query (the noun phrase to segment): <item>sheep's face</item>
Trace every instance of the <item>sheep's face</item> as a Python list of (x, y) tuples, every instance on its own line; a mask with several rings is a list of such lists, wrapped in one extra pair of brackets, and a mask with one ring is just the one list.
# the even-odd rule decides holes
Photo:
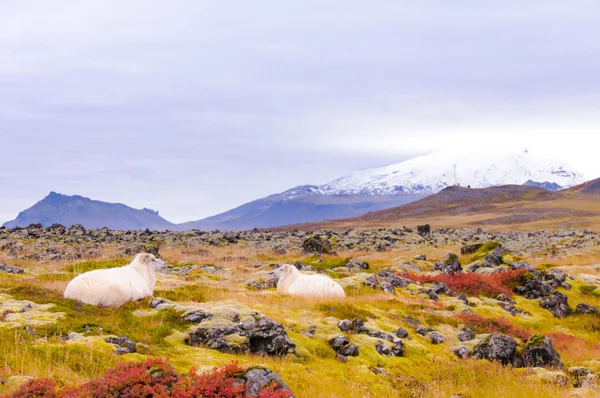
[(281, 279), (285, 276), (291, 274), (293, 271), (294, 266), (289, 264), (285, 264), (283, 265), (282, 265), (274, 271), (275, 276), (279, 279)]
[(163, 260), (159, 259), (157, 259), (154, 255), (147, 253), (142, 253), (137, 255), (140, 257), (138, 257), (139, 261), (148, 267), (148, 269), (152, 269), (155, 271), (161, 271), (165, 269), (166, 268), (166, 264)]

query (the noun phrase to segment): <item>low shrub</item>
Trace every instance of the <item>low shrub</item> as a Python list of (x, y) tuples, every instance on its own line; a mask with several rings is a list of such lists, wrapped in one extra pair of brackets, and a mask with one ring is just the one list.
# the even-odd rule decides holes
[(600, 343), (588, 340), (569, 334), (559, 332), (557, 333), (551, 333), (547, 335), (552, 341), (553, 346), (561, 355), (566, 361), (583, 361), (594, 360), (600, 357)]
[(440, 282), (444, 283), (450, 288), (458, 292), (463, 292), (470, 295), (483, 296), (494, 298), (500, 294), (504, 294), (510, 297), (514, 295), (513, 290), (526, 274), (526, 270), (512, 270), (510, 271), (489, 275), (484, 275), (476, 273), (465, 273), (446, 275), (429, 275), (409, 274), (407, 273), (400, 275), (406, 278), (423, 283)]
[(527, 341), (534, 333), (527, 329), (525, 329), (513, 324), (508, 320), (504, 318), (486, 318), (473, 314), (459, 314), (454, 317), (465, 325), (473, 329), (479, 333), (500, 333), (518, 338), (523, 341)]
[[(117, 397), (140, 398), (144, 397), (163, 398), (173, 397), (178, 398), (207, 397), (234, 398), (244, 398), (248, 396), (248, 392), (243, 382), (243, 370), (233, 363), (222, 368), (216, 368), (211, 372), (199, 374), (193, 368), (186, 376), (178, 372), (166, 361), (161, 359), (152, 359), (142, 362), (135, 362), (123, 363), (110, 370), (103, 376), (77, 387), (58, 389), (55, 383), (51, 380), (45, 379), (33, 380), (25, 384), (8, 398), (85, 398)], [(258, 398), (287, 398), (291, 396), (291, 392), (276, 390), (276, 385), (271, 385), (259, 392)]]

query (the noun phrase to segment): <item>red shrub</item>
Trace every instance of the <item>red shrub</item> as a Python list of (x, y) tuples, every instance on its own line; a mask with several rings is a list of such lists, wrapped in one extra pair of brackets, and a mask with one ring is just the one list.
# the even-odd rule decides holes
[(57, 397), (56, 392), (56, 387), (55, 383), (51, 380), (47, 379), (36, 379), (38, 380), (33, 380), (23, 385), (15, 392), (9, 397), (14, 398), (53, 398)]
[(513, 295), (512, 287), (525, 275), (526, 270), (510, 270), (510, 271), (489, 275), (484, 275), (476, 273), (465, 273), (446, 275), (429, 275), (411, 274), (405, 273), (400, 276), (422, 283), (442, 282), (452, 289), (458, 292), (464, 292), (471, 295), (484, 296), (495, 298), (500, 294), (504, 294), (510, 297)]
[(513, 324), (505, 318), (484, 318), (478, 315), (472, 314), (461, 314), (454, 317), (465, 325), (481, 333), (501, 333), (518, 338), (523, 341), (527, 341), (534, 333), (527, 329), (522, 328)]
[[(187, 376), (178, 373), (167, 361), (159, 359), (151, 359), (141, 363), (133, 362), (121, 364), (110, 370), (105, 375), (79, 387), (63, 389), (57, 392), (54, 382), (45, 379), (30, 381), (9, 397), (12, 398), (90, 398), (118, 397), (139, 398), (167, 398), (171, 397), (178, 398), (208, 397), (227, 398), (244, 398), (248, 396), (245, 386), (239, 377), (243, 374), (243, 370), (233, 363), (220, 369), (216, 368), (210, 373), (197, 374), (193, 368)], [(289, 398), (292, 394), (286, 391), (276, 390), (277, 385), (273, 385), (264, 389), (259, 394), (258, 398)]]
[(565, 360), (574, 362), (583, 361), (594, 360), (600, 357), (600, 344), (596, 342), (591, 341), (572, 335), (558, 332), (560, 333), (552, 333), (547, 335), (552, 341), (553, 346)]

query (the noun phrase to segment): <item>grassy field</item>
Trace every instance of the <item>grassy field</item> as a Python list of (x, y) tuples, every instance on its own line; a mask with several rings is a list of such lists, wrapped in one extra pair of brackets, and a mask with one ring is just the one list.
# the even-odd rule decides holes
[[(288, 297), (271, 290), (255, 291), (244, 286), (247, 280), (273, 263), (302, 261), (321, 269), (329, 269), (342, 265), (352, 256), (371, 263), (369, 273), (410, 260), (417, 254), (426, 254), (429, 260), (440, 259), (449, 252), (461, 252), (459, 247), (443, 247), (379, 253), (343, 252), (334, 257), (322, 257), (254, 252), (243, 248), (210, 248), (211, 256), (184, 255), (178, 248), (160, 251), (170, 266), (190, 264), (217, 264), (225, 266), (226, 272), (214, 275), (197, 270), (185, 276), (160, 275), (155, 295), (183, 304), (198, 303), (234, 303), (248, 306), (283, 324), (297, 347), (295, 355), (279, 358), (226, 354), (203, 347), (189, 347), (182, 342), (189, 325), (173, 310), (149, 312), (149, 299), (114, 309), (96, 308), (61, 298), (68, 280), (80, 272), (123, 265), (129, 260), (109, 257), (91, 262), (69, 263), (39, 263), (29, 260), (16, 262), (27, 270), (24, 275), (0, 274), (0, 309), (5, 308), (0, 327), (0, 377), (7, 380), (12, 376), (48, 377), (63, 385), (77, 385), (99, 376), (121, 361), (138, 361), (152, 357), (166, 357), (182, 372), (194, 367), (204, 371), (236, 361), (242, 366), (263, 365), (278, 373), (298, 397), (484, 397), (568, 397), (574, 391), (569, 382), (565, 385), (549, 382), (530, 369), (514, 369), (483, 360), (458, 360), (449, 349), (460, 343), (457, 336), (466, 321), (462, 314), (466, 306), (455, 298), (441, 295), (438, 301), (429, 300), (422, 294), (412, 294), (410, 289), (398, 289), (395, 296), (364, 287), (347, 288), (348, 298), (342, 302), (322, 302)], [(558, 320), (539, 306), (539, 301), (514, 296), (517, 306), (532, 314), (512, 316), (486, 297), (470, 296), (469, 300), (478, 306), (470, 308), (480, 318), (504, 322), (519, 330), (551, 336), (566, 366), (583, 366), (600, 372), (600, 318), (591, 316), (573, 316)], [(327, 342), (330, 337), (340, 333), (336, 325), (340, 319), (364, 318), (370, 327), (390, 333), (401, 327), (409, 331), (410, 340), (405, 340), (405, 357), (383, 357), (374, 350), (377, 340), (365, 335), (350, 335), (350, 340), (360, 347), (360, 356), (339, 363)], [(558, 267), (574, 277), (572, 290), (566, 292), (573, 307), (579, 303), (600, 306), (600, 297), (581, 287), (590, 284), (582, 279), (600, 275), (600, 270), (589, 265), (600, 263), (600, 257), (592, 254), (582, 257), (573, 256), (554, 259), (551, 266), (545, 258), (526, 259), (540, 268)], [(139, 353), (117, 356), (114, 347), (104, 342), (103, 335), (125, 336), (139, 344)], [(418, 335), (405, 320), (408, 316), (446, 336), (444, 344), (434, 345), (425, 337)], [(13, 312), (21, 299), (34, 304), (30, 319)], [(84, 341), (68, 342), (61, 338), (70, 332), (84, 333)], [(313, 338), (303, 335), (311, 324), (317, 327)], [(15, 388), (7, 383), (0, 385), (0, 393), (8, 393)], [(372, 368), (384, 368), (390, 375), (375, 375)], [(580, 396), (597, 396), (598, 392), (579, 390)], [(26, 330), (24, 325), (30, 325), (35, 335)], [(460, 258), (465, 264), (471, 257), (464, 256)]]

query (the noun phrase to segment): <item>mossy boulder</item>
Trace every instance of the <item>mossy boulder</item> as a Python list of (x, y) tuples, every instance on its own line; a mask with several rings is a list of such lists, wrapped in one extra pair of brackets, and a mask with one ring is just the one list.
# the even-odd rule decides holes
[(550, 339), (538, 334), (534, 334), (527, 342), (521, 354), (521, 359), (525, 367), (539, 367), (559, 369), (563, 369), (564, 365), (559, 354), (555, 350)]
[(203, 317), (198, 326), (191, 327), (185, 340), (186, 344), (193, 346), (201, 345), (227, 353), (250, 353), (273, 356), (284, 356), (295, 352), (296, 345), (289, 337), (282, 324), (262, 315), (257, 311), (242, 305), (231, 303), (208, 303), (200, 308), (188, 310), (184, 316), (200, 312), (211, 315), (208, 317)]
[(499, 362), (504, 365), (511, 365), (515, 362), (517, 343), (512, 337), (495, 333), (490, 335), (484, 340), (477, 345), (475, 347), (473, 351), (473, 357), (477, 359), (485, 359)]

